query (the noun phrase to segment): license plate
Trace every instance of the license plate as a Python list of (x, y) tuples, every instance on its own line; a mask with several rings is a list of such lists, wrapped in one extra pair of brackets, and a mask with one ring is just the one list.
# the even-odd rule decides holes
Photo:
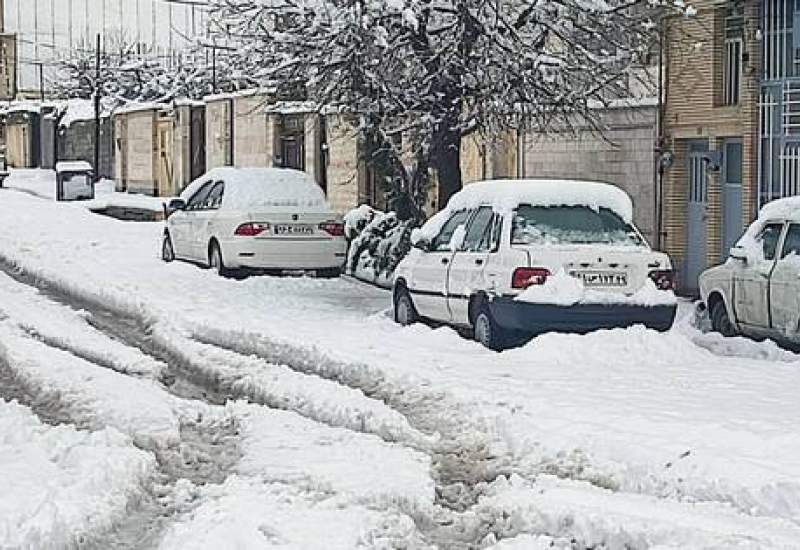
[(279, 224), (274, 226), (274, 234), (279, 235), (311, 235), (314, 231), (312, 225), (294, 224)]
[(624, 287), (628, 285), (628, 278), (627, 273), (621, 272), (577, 272), (572, 275), (581, 278), (585, 287)]

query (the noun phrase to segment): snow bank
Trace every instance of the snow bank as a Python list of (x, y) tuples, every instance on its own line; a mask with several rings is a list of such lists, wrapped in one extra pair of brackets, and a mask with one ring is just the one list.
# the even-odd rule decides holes
[(615, 292), (605, 292), (585, 288), (582, 282), (577, 278), (569, 275), (562, 268), (554, 275), (548, 277), (543, 285), (532, 285), (522, 292), (515, 300), (532, 303), (565, 306), (581, 304), (624, 305), (649, 307), (664, 306), (673, 306), (678, 303), (674, 292), (661, 290), (656, 287), (653, 281), (648, 278), (640, 289), (631, 295)]
[[(719, 503), (689, 503), (664, 500), (642, 495), (625, 494), (595, 487), (586, 483), (559, 479), (552, 476), (540, 476), (534, 484), (513, 475), (509, 482), (496, 483), (489, 496), (481, 499), (473, 513), (507, 518), (501, 525), (507, 533), (546, 533), (554, 537), (553, 544), (558, 549), (566, 539), (581, 548), (624, 548), (633, 550), (664, 549), (783, 549), (795, 546), (800, 529), (794, 522), (753, 516), (739, 512)], [(523, 546), (500, 544), (494, 549), (519, 548)]]
[(157, 379), (165, 365), (140, 352), (104, 335), (88, 323), (90, 315), (52, 301), (41, 295), (36, 289), (17, 282), (3, 273), (0, 273), (0, 316), (4, 315), (28, 333), (46, 341), (52, 346), (68, 349), (97, 363), (107, 365), (119, 372)]
[[(98, 182), (95, 187), (95, 198), (90, 200), (65, 203), (64, 206), (94, 210), (100, 210), (113, 207), (142, 209), (157, 212), (162, 212), (164, 202), (169, 202), (169, 198), (117, 192), (115, 190), (115, 182), (105, 179)], [(5, 182), (5, 187), (22, 191), (46, 199), (55, 200), (56, 184), (56, 175), (54, 170), (34, 169), (12, 169), (9, 177)]]
[(69, 425), (49, 426), (41, 423), (31, 411), (13, 402), (9, 403), (0, 400), (0, 470), (3, 479), (0, 494), (0, 548), (69, 548), (82, 546), (88, 534), (104, 532), (127, 514), (127, 510), (142, 496), (145, 484), (155, 471), (155, 460), (153, 456), (134, 447), (129, 438), (112, 428), (95, 431), (78, 430)]
[(332, 426), (344, 427), (356, 431), (374, 434), (388, 441), (395, 441), (419, 447), (430, 444), (432, 440), (410, 426), (406, 418), (377, 400), (368, 398), (362, 391), (347, 387), (329, 380), (296, 372), (284, 365), (272, 364), (256, 357), (238, 354), (184, 337), (164, 327), (157, 327), (155, 338), (176, 355), (184, 359), (185, 368), (193, 369), (203, 378), (210, 380), (225, 391), (274, 408), (292, 411), (307, 418)]
[(278, 548), (282, 550), (352, 550), (356, 548), (410, 548), (421, 550), (428, 548), (418, 535), (411, 518), (395, 512), (378, 511), (368, 506), (346, 504), (328, 494), (311, 491), (287, 482), (254, 480), (248, 477), (231, 476), (220, 486), (208, 486), (204, 488), (205, 503), (192, 512), (189, 518), (172, 526), (160, 544), (159, 550), (206, 550), (212, 548), (235, 548), (239, 550), (262, 550), (266, 548)]
[(284, 212), (296, 212), (299, 207), (317, 213), (330, 213), (330, 208), (327, 204), (323, 191), (310, 175), (300, 171), (280, 168), (238, 168), (225, 167), (214, 169), (188, 185), (180, 195), (184, 200), (188, 200), (202, 185), (210, 180), (223, 180), (226, 184), (221, 208), (225, 210)]
[(48, 346), (30, 337), (7, 320), (0, 322), (0, 356), (19, 379), (28, 387), (34, 388), (39, 398), (49, 398), (68, 404), (78, 419), (96, 428), (111, 426), (129, 435), (145, 446), (167, 446), (178, 442), (180, 425), (175, 399), (161, 389), (153, 381), (132, 378), (104, 368), (95, 366), (71, 354)]

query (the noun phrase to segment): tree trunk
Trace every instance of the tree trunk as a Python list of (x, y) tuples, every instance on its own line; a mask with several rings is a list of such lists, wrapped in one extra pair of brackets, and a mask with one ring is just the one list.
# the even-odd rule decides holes
[(438, 184), (437, 206), (440, 210), (445, 207), (451, 196), (462, 189), (461, 161), (460, 157), (461, 141), (461, 135), (460, 131), (447, 128), (442, 130), (442, 134), (438, 140), (439, 145), (433, 153), (432, 163), (436, 169)]

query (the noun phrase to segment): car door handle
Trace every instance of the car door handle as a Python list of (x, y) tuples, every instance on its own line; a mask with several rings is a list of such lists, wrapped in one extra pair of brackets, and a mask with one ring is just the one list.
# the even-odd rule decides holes
[(449, 259), (447, 258), (442, 258), (441, 261), (442, 264), (447, 264), (449, 263)]
[(480, 259), (476, 259), (475, 262), (476, 265), (482, 265), (484, 262), (484, 260), (479, 258)]

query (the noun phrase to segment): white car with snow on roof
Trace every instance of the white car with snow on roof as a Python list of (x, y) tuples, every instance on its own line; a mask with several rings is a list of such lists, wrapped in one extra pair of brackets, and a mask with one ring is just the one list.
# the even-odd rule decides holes
[(673, 273), (669, 257), (650, 248), (633, 224), (632, 199), (616, 186), (593, 182), (557, 180), (510, 180), (473, 183), (452, 197), (446, 207), (412, 235), (413, 248), (394, 273), (394, 315), (397, 322), (407, 325), (423, 318), (473, 330), (476, 339), (491, 349), (503, 349), (519, 336), (551, 331), (588, 332), (593, 330), (642, 324), (661, 331), (671, 328), (677, 304), (673, 290)]
[(300, 171), (276, 168), (228, 168), (215, 168), (188, 185), (179, 198), (171, 201), (162, 242), (162, 258), (166, 261), (182, 259), (206, 265), (223, 274), (236, 270), (313, 271), (322, 276), (338, 276), (345, 259), (346, 247), (343, 224), (328, 206), (322, 190), (311, 177)]
[(747, 230), (736, 246), (731, 249), (728, 260), (723, 264), (707, 270), (700, 277), (699, 283), (703, 307), (708, 311), (713, 329), (727, 336), (743, 334), (757, 338), (770, 338), (782, 343), (800, 345), (800, 197), (775, 200), (763, 207), (758, 218)]

